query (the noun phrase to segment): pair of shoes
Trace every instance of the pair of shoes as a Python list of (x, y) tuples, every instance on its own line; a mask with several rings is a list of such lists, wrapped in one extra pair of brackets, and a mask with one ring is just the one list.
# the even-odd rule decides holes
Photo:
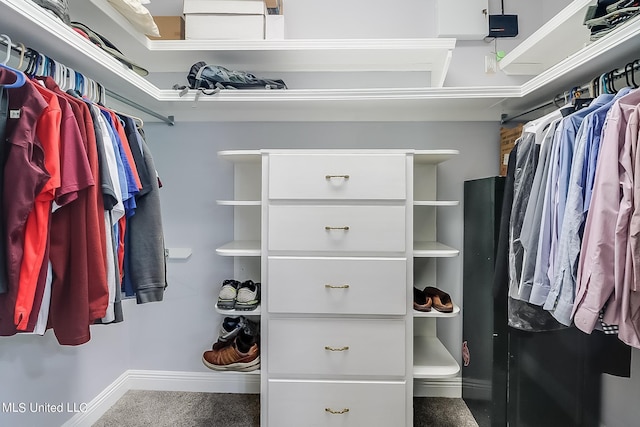
[(231, 279), (223, 281), (219, 294), (217, 302), (217, 307), (222, 310), (234, 310), (248, 311), (255, 310), (258, 306), (260, 302), (260, 283), (255, 283), (251, 280), (241, 282)]
[(453, 303), (449, 294), (437, 288), (430, 286), (424, 287), (423, 293), (432, 300), (432, 305), (434, 309), (440, 312), (448, 313), (453, 312)]
[(414, 287), (413, 290), (413, 306), (414, 310), (419, 311), (426, 312), (430, 312), (432, 307), (432, 299), (424, 294), (424, 292)]
[[(258, 325), (242, 317), (238, 321), (238, 325), (242, 320), (243, 324), (239, 329), (234, 338), (223, 342), (220, 337), (210, 350), (205, 351), (202, 357), (204, 365), (213, 370), (226, 371), (236, 371), (247, 372), (259, 369), (260, 365)], [(231, 332), (225, 329), (233, 324), (230, 320), (225, 319), (220, 330), (226, 334), (232, 333), (236, 330), (235, 326)]]

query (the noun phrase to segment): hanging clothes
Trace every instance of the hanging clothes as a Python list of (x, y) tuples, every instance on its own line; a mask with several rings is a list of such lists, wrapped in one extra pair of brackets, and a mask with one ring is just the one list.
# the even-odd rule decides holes
[(572, 163), (564, 219), (558, 245), (558, 260), (553, 280), (544, 308), (550, 311), (560, 323), (568, 326), (572, 323), (571, 314), (574, 302), (577, 265), (583, 233), (584, 223), (589, 207), (591, 197), (594, 173), (599, 151), (601, 133), (606, 116), (614, 101), (628, 93), (631, 89), (625, 88), (614, 97), (584, 117), (579, 131)]
[(0, 84), (0, 294), (5, 294), (8, 290), (8, 282), (6, 262), (5, 221), (5, 217), (4, 198), (3, 194), (4, 190), (4, 172), (8, 147), (7, 135), (6, 131), (9, 112), (8, 90)]
[[(608, 303), (604, 318), (608, 324), (618, 324), (621, 329), (626, 329), (625, 322), (621, 317), (621, 306), (625, 291), (628, 293), (632, 287), (629, 282), (630, 276), (625, 277), (628, 230), (628, 216), (632, 205), (631, 192), (633, 177), (631, 155), (631, 140), (626, 138), (626, 129), (630, 117), (640, 102), (640, 92), (636, 90), (617, 100), (610, 109), (603, 132), (598, 159), (590, 208), (586, 221), (578, 269), (576, 301), (572, 314), (576, 327), (589, 334), (595, 328), (600, 310)], [(640, 347), (640, 340), (631, 340), (634, 347)]]
[[(28, 332), (43, 335), (47, 329), (52, 329), (61, 345), (80, 345), (90, 340), (90, 324), (123, 322), (122, 291), (125, 277), (139, 303), (162, 301), (167, 282), (157, 176), (150, 151), (132, 120), (80, 97), (74, 91), (64, 92), (51, 77), (37, 77), (20, 87), (8, 89), (1, 86), (2, 81), (15, 82), (13, 72), (0, 67), (0, 137), (5, 132), (7, 142), (0, 152), (6, 159), (2, 182), (1, 231), (5, 231), (6, 256), (0, 259), (6, 269), (6, 280), (2, 280), (0, 267), (0, 336)], [(2, 111), (10, 111), (5, 131)]]

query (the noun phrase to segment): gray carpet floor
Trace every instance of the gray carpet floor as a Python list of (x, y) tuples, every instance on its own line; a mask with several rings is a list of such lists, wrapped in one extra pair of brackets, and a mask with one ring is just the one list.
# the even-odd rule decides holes
[[(259, 395), (250, 394), (199, 393), (131, 390), (118, 400), (92, 427), (141, 427), (145, 426), (164, 427), (259, 427)], [(438, 398), (414, 398), (414, 427), (479, 427), (462, 399)]]

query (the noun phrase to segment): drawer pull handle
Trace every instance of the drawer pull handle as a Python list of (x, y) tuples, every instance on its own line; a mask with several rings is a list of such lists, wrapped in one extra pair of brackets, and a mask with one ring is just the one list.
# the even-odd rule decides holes
[(332, 230), (342, 230), (347, 231), (351, 228), (348, 226), (337, 227), (331, 226), (325, 226), (325, 230), (329, 231)]
[(342, 178), (346, 180), (350, 178), (350, 176), (346, 174), (344, 175), (327, 175), (326, 174), (325, 179), (328, 180), (335, 178)]
[(349, 284), (337, 285), (335, 285), (325, 284), (325, 288), (334, 289), (347, 289), (351, 286)]
[(350, 410), (349, 408), (345, 408), (340, 410), (336, 410), (329, 408), (325, 408), (325, 412), (327, 412), (331, 414), (345, 414), (349, 412)]
[(337, 352), (345, 351), (349, 350), (349, 346), (338, 347), (324, 346), (325, 350)]

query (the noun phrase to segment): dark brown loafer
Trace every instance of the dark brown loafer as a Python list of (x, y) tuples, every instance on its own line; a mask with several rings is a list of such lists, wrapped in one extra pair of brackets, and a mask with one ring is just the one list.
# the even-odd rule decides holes
[(414, 297), (413, 306), (414, 310), (425, 312), (431, 311), (432, 303), (432, 299), (424, 294), (424, 292), (414, 287)]
[(432, 305), (435, 310), (442, 312), (449, 313), (453, 311), (453, 303), (449, 295), (443, 291), (434, 287), (428, 286), (422, 291), (426, 297), (432, 299)]

